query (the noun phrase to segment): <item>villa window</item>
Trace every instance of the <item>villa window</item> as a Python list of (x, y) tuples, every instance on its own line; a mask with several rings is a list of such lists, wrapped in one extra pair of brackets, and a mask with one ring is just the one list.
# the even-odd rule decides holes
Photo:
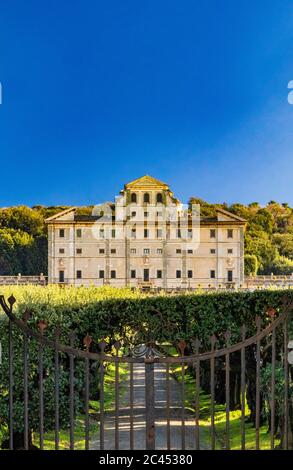
[(82, 236), (82, 230), (81, 229), (77, 229), (76, 232), (76, 236), (77, 238), (81, 238)]
[(211, 279), (215, 279), (216, 275), (215, 270), (211, 270), (210, 273), (210, 277)]
[(104, 279), (104, 274), (105, 274), (104, 270), (100, 270), (99, 273), (99, 277), (100, 279)]
[(132, 203), (136, 203), (137, 201), (137, 197), (136, 193), (132, 193), (131, 196), (131, 201)]
[(144, 248), (143, 253), (144, 251), (145, 256), (147, 254), (150, 254), (150, 249), (148, 248)]
[(111, 254), (116, 254), (116, 249), (111, 249)]
[(82, 271), (81, 270), (77, 270), (76, 273), (76, 278), (78, 279), (82, 279)]
[(160, 248), (157, 249), (157, 254), (162, 254), (163, 250)]
[(144, 238), (149, 238), (149, 230), (148, 229), (144, 229)]
[(64, 254), (65, 253), (65, 249), (63, 248), (59, 248), (59, 254)]
[(82, 249), (81, 248), (77, 248), (76, 251), (77, 254), (82, 254)]
[(136, 249), (135, 248), (131, 248), (131, 250), (130, 250), (132, 254), (136, 254)]
[(136, 270), (131, 270), (131, 277), (132, 279), (136, 278)]
[(181, 270), (176, 270), (176, 276), (177, 280), (179, 278), (181, 278)]
[(162, 229), (157, 229), (157, 238), (162, 238)]
[(65, 278), (64, 277), (64, 271), (62, 270), (60, 271), (59, 272), (59, 283), (64, 283)]
[(176, 254), (181, 254), (181, 249), (176, 249)]
[(157, 278), (160, 279), (162, 278), (162, 270), (157, 270)]
[(229, 238), (233, 238), (233, 229), (228, 229), (227, 232), (227, 237)]
[(229, 248), (231, 249), (228, 249), (228, 254), (233, 254), (233, 249)]
[(191, 249), (189, 249), (187, 250), (188, 254), (192, 254), (193, 252), (193, 250)]
[(156, 202), (159, 203), (163, 203), (163, 198), (162, 193), (158, 193), (156, 197)]
[(101, 248), (99, 250), (99, 254), (104, 254), (105, 253), (105, 249)]
[(116, 277), (116, 271), (115, 270), (111, 270), (110, 275), (111, 279), (115, 279)]
[(233, 280), (233, 271), (231, 270), (229, 270), (227, 274), (228, 276), (228, 282), (232, 282)]
[(188, 270), (187, 274), (189, 275), (186, 277), (191, 278), (193, 277), (193, 271), (192, 270)]
[(65, 229), (59, 229), (59, 236), (60, 238), (64, 238), (65, 236)]
[(216, 249), (210, 249), (210, 254), (215, 254), (216, 253)]
[(216, 238), (216, 230), (214, 229), (210, 229), (210, 238)]
[(116, 238), (116, 233), (115, 229), (112, 229), (111, 236), (112, 234), (112, 238)]
[(143, 199), (144, 203), (149, 203), (150, 201), (150, 197), (149, 193), (144, 193), (144, 195)]

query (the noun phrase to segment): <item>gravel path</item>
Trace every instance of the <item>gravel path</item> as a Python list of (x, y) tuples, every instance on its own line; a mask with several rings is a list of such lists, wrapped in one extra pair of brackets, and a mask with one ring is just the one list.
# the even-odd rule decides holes
[[(134, 401), (134, 449), (145, 449), (145, 364), (134, 364), (133, 371), (134, 372), (133, 379), (134, 387), (133, 391)], [(155, 423), (156, 449), (160, 450), (167, 449), (167, 432), (166, 409), (166, 387), (165, 366), (160, 364), (155, 364), (154, 368), (155, 390)], [(182, 413), (181, 400), (181, 388), (179, 383), (170, 374), (170, 417), (171, 449), (181, 449), (181, 417)], [(124, 392), (121, 398), (119, 413), (119, 448), (122, 450), (130, 448), (130, 428), (129, 405), (129, 383), (127, 378), (124, 384)], [(108, 411), (105, 415), (105, 450), (111, 450), (115, 449), (115, 414)], [(185, 437), (186, 449), (195, 449), (195, 424), (194, 415), (189, 411), (185, 409)], [(207, 430), (200, 426), (200, 449), (208, 449), (207, 438)], [(100, 449), (99, 438), (91, 440), (91, 449)]]

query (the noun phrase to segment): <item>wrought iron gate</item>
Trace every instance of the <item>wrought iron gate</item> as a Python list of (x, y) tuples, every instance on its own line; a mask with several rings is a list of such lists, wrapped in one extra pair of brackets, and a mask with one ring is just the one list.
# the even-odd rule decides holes
[[(223, 389), (226, 416), (224, 448), (229, 450), (231, 441), (230, 418), (231, 392), (230, 388), (231, 372), (231, 357), (238, 368), (241, 421), (241, 449), (246, 449), (246, 403), (249, 389), (254, 396), (253, 418), (255, 429), (255, 449), (260, 449), (260, 438), (262, 399), (262, 370), (266, 362), (270, 367), (269, 393), (270, 435), (270, 448), (275, 449), (276, 404), (282, 407), (283, 424), (282, 449), (292, 448), (292, 373), (288, 361), (288, 349), (290, 318), (293, 307), (293, 302), (285, 299), (278, 317), (274, 309), (269, 309), (266, 323), (262, 329), (260, 317), (256, 317), (256, 333), (246, 338), (246, 329), (243, 325), (240, 330), (241, 340), (232, 345), (231, 332), (226, 332), (222, 337), (210, 336), (210, 351), (202, 352), (200, 341), (196, 339), (188, 344), (181, 340), (177, 346), (178, 354), (168, 355), (164, 346), (153, 343), (129, 349), (127, 356), (120, 342), (113, 343), (115, 354), (107, 353), (108, 345), (104, 340), (99, 345), (99, 352), (92, 352), (93, 341), (91, 336), (86, 335), (83, 340), (84, 349), (75, 348), (75, 334), (70, 332), (68, 345), (60, 342), (60, 329), (56, 329), (50, 338), (45, 321), (39, 321), (36, 329), (28, 326), (29, 312), (25, 312), (22, 320), (13, 314), (14, 297), (10, 297), (7, 302), (1, 295), (0, 303), (9, 320), (7, 349), (2, 352), (2, 361), (8, 363), (7, 393), (8, 409), (9, 449), (16, 449), (15, 438), (14, 366), (15, 348), (15, 331), (22, 336), (23, 383), (23, 448), (30, 449), (30, 397), (29, 393), (30, 367), (30, 341), (35, 340), (38, 345), (37, 365), (38, 411), (38, 444), (40, 449), (44, 449), (44, 436), (46, 425), (46, 402), (48, 398), (44, 393), (44, 383), (47, 368), (44, 364), (44, 352), (47, 348), (53, 353), (54, 409), (54, 447), (57, 451), (60, 447), (60, 391), (61, 357), (68, 359), (69, 395), (68, 406), (69, 428), (69, 449), (75, 450), (76, 391), (75, 386), (76, 365), (82, 363), (84, 378), (82, 397), (84, 414), (84, 449), (109, 449), (109, 439), (105, 438), (105, 425), (108, 414), (105, 408), (105, 375), (109, 364), (114, 365), (114, 412), (110, 448), (136, 448), (136, 437), (138, 433), (136, 423), (137, 404), (136, 399), (136, 375), (138, 371), (143, 374), (144, 406), (140, 411), (144, 426), (144, 441), (141, 445), (143, 449), (172, 448), (188, 449), (218, 448), (215, 418), (217, 370), (221, 370), (224, 378)], [(99, 389), (98, 436), (95, 440), (90, 431), (90, 381), (93, 373), (99, 376)], [(202, 443), (201, 428), (201, 389), (204, 383), (209, 388), (210, 420), (209, 439)], [(185, 377), (188, 371), (194, 379), (193, 411), (187, 410)], [(176, 408), (176, 437), (173, 422), (172, 394), (175, 366), (177, 371), (176, 386), (180, 396), (180, 403)], [(122, 413), (120, 390), (126, 386), (128, 391), (127, 424), (121, 425)], [(156, 375), (159, 370), (165, 381), (163, 389), (161, 382), (161, 417), (157, 416), (158, 406), (156, 398)], [(121, 368), (125, 364), (128, 369), (127, 377), (122, 384), (120, 376)], [(277, 365), (281, 365), (281, 385), (276, 379)], [(254, 374), (247, 373), (253, 363)], [(276, 385), (282, 397), (276, 395)], [(251, 385), (251, 376), (256, 378)], [(92, 372), (93, 363), (97, 366)], [(124, 437), (121, 444), (121, 431)], [(125, 444), (125, 431), (128, 437)]]

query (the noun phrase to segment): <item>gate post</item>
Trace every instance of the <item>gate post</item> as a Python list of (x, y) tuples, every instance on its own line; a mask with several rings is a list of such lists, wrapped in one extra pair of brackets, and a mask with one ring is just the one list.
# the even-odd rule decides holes
[(154, 382), (154, 362), (153, 358), (145, 358), (145, 399), (146, 421), (146, 450), (155, 450), (155, 405)]

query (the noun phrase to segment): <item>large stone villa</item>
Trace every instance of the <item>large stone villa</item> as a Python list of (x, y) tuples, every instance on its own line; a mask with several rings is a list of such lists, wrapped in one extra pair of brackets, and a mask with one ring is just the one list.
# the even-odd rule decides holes
[(198, 218), (198, 212), (188, 212), (173, 194), (167, 184), (147, 175), (126, 184), (114, 203), (110, 203), (94, 208), (90, 215), (79, 214), (78, 208), (73, 207), (47, 219), (48, 229), (48, 282), (75, 285), (103, 285), (162, 288), (169, 289), (175, 288), (218, 287), (241, 286), (244, 281), (244, 240), (245, 220), (221, 209), (217, 210), (215, 218)]

